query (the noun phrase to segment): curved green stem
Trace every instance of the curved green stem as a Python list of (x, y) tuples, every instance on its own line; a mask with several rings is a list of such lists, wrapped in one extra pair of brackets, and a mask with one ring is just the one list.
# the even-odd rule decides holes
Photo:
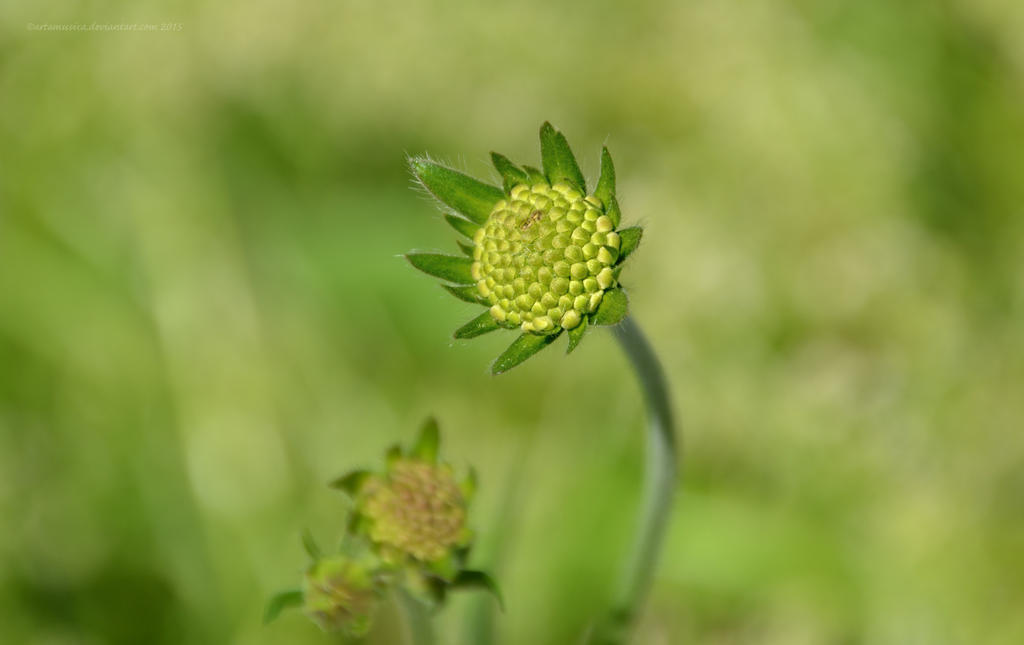
[(673, 416), (665, 375), (653, 349), (632, 317), (627, 317), (618, 325), (612, 328), (613, 334), (632, 364), (643, 391), (648, 418), (644, 503), (638, 522), (633, 552), (617, 589), (612, 610), (595, 631), (589, 642), (603, 644), (627, 643), (635, 618), (645, 599), (657, 561), (670, 514), (677, 475), (676, 440)]
[(435, 645), (435, 641), (431, 619), (425, 606), (419, 601), (404, 590), (399, 590), (396, 595), (405, 618), (406, 640), (409, 645)]

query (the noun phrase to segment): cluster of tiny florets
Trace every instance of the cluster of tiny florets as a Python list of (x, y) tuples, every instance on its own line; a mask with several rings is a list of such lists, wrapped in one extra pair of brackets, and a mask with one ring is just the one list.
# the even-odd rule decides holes
[(387, 478), (371, 482), (365, 491), (364, 512), (372, 522), (370, 537), (373, 542), (391, 547), (424, 562), (434, 561), (443, 557), (464, 540), (466, 535), (466, 503), (449, 467), (413, 459), (402, 459), (393, 465)]
[(499, 324), (521, 327), (523, 331), (545, 334), (576, 328), (587, 314), (593, 313), (601, 302), (604, 292), (617, 283), (612, 268), (619, 255), (620, 241), (612, 220), (604, 214), (602, 202), (593, 196), (584, 197), (580, 192), (565, 184), (550, 185), (543, 182), (528, 186), (524, 184), (512, 187), (508, 199), (497, 202), (484, 226), (476, 232), (472, 270), (480, 295), (491, 305), (490, 313)]

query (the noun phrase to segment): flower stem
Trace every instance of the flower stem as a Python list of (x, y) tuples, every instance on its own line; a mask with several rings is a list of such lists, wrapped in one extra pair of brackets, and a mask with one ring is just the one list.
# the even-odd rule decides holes
[(405, 618), (406, 636), (406, 642), (410, 645), (435, 645), (435, 641), (431, 619), (425, 606), (419, 601), (404, 590), (399, 590), (396, 595)]
[(589, 639), (591, 643), (603, 645), (627, 642), (637, 614), (645, 599), (657, 561), (671, 511), (678, 467), (676, 453), (677, 442), (670, 399), (664, 372), (650, 344), (632, 317), (627, 317), (611, 330), (632, 364), (643, 391), (648, 417), (644, 502), (637, 526), (633, 550), (615, 594), (611, 611), (596, 628)]

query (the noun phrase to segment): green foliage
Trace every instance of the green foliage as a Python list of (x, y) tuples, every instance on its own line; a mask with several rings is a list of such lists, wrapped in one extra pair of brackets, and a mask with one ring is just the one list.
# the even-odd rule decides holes
[(485, 311), (458, 329), (454, 333), (454, 337), (458, 339), (470, 339), (498, 329), (499, 327), (498, 323), (488, 311)]
[(468, 238), (472, 239), (476, 232), (481, 226), (475, 222), (474, 222), (459, 216), (451, 215), (445, 215), (444, 218), (456, 231)]
[(474, 304), (482, 304), (477, 288), (474, 286), (463, 286), (441, 285), (440, 286), (452, 295), (461, 300), (467, 302)]
[(540, 129), (541, 154), (544, 173), (551, 184), (566, 182), (582, 193), (586, 193), (586, 183), (581, 171), (564, 135), (553, 128), (550, 123), (545, 122)]
[[(607, 209), (615, 197), (616, 192), (615, 181), (615, 172), (612, 160), (607, 148), (603, 146), (601, 154), (601, 174), (594, 192), (595, 197), (597, 197)], [(618, 226), (618, 219), (613, 222)]]
[(286, 609), (301, 607), (303, 603), (304, 597), (302, 590), (291, 590), (275, 594), (267, 603), (264, 613), (263, 620), (263, 624), (270, 624)]
[(355, 470), (333, 480), (328, 486), (342, 491), (352, 496), (357, 493), (370, 474), (368, 470)]
[(623, 320), (628, 313), (628, 298), (622, 289), (613, 289), (606, 292), (592, 319), (595, 325), (607, 326), (617, 324)]
[(568, 332), (568, 336), (569, 340), (567, 348), (567, 353), (570, 353), (578, 346), (587, 330), (589, 323), (589, 318), (584, 318), (578, 326)]
[(638, 246), (644, 231), (639, 227), (631, 227), (619, 231), (621, 242), (619, 260), (620, 262), (626, 259)]
[(440, 434), (438, 424), (436, 418), (430, 417), (423, 424), (416, 442), (410, 455), (419, 459), (433, 463), (437, 462), (440, 443)]
[(456, 285), (469, 285), (475, 282), (471, 274), (472, 260), (468, 258), (434, 253), (408, 253), (405, 257), (413, 266), (423, 272)]
[(520, 364), (554, 341), (559, 334), (540, 335), (529, 333), (523, 333), (492, 363), (491, 372), (496, 375), (503, 373)]
[(526, 183), (529, 179), (527, 173), (514, 165), (511, 161), (504, 156), (493, 151), (491, 154), (492, 161), (495, 167), (502, 176), (504, 189), (507, 194), (515, 185)]
[(446, 167), (423, 158), (410, 158), (409, 163), (414, 175), (429, 192), (441, 202), (473, 222), (480, 224), (485, 222), (494, 205), (502, 196), (501, 190)]

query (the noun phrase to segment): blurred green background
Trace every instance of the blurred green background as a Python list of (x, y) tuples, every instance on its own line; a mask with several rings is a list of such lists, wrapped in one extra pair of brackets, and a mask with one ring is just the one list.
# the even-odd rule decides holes
[[(450, 331), (476, 314), (398, 257), (411, 248), (455, 250), (452, 234), (433, 205), (412, 189), (403, 156), (425, 152), (489, 179), (488, 151), (538, 164), (537, 128), (547, 118), (565, 132), (593, 181), (602, 142), (616, 157), (625, 224), (643, 223), (648, 234), (624, 276), (635, 314), (662, 355), (685, 432), (686, 465), (666, 547), (637, 644), (1024, 643), (1024, 79), (1024, 5), (1003, 0), (613, 3), (313, 2), (37, 2), (0, 7), (0, 642), (13, 644), (336, 643), (296, 612), (262, 628), (261, 609), (271, 592), (297, 584), (306, 561), (297, 536), (304, 526), (328, 543), (340, 533), (344, 504), (324, 483), (351, 467), (374, 466), (389, 443), (410, 440), (424, 415), (439, 415), (450, 460), (480, 470), (475, 563), (495, 568), (509, 608), (493, 622), (501, 644), (571, 644), (608, 597), (636, 514), (643, 453), (643, 411), (627, 364), (607, 332), (595, 333), (570, 359), (551, 349), (506, 376), (491, 379), (486, 368), (512, 335), (454, 343)], [(485, 598), (459, 596), (438, 619), (444, 643), (472, 643), (464, 623), (481, 619)], [(180, 32), (31, 32), (27, 23), (182, 23)], [(385, 608), (369, 643), (400, 643), (394, 612)]]

